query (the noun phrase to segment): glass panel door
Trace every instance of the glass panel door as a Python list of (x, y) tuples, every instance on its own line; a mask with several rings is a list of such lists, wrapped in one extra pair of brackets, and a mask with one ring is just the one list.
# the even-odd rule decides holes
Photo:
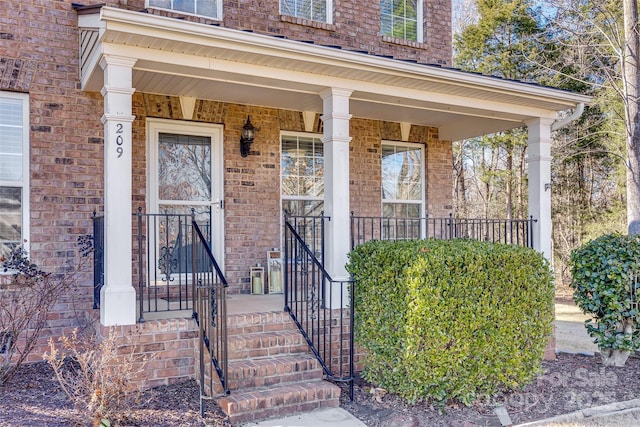
[(191, 215), (193, 211), (198, 225), (205, 236), (219, 265), (224, 266), (223, 258), (224, 250), (223, 219), (222, 126), (160, 120), (149, 120), (150, 182), (150, 200), (149, 213), (156, 214), (155, 237), (149, 239), (149, 246), (157, 253), (149, 256), (149, 262), (157, 264), (155, 271), (160, 273), (161, 280), (170, 281), (177, 274), (191, 272)]

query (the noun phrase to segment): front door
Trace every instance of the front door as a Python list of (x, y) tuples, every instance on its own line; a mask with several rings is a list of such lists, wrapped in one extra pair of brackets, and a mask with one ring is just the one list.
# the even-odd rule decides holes
[(190, 266), (175, 255), (178, 249), (188, 254), (190, 249), (184, 245), (189, 241), (184, 234), (190, 233), (190, 215), (194, 211), (196, 220), (206, 238), (209, 242), (214, 256), (220, 267), (224, 268), (224, 222), (222, 138), (223, 132), (222, 126), (209, 124), (155, 119), (148, 119), (149, 172), (148, 177), (149, 201), (148, 212), (161, 215), (153, 220), (157, 222), (155, 242), (167, 241), (171, 253), (162, 253), (162, 248), (156, 258), (162, 260), (158, 267), (165, 275), (189, 271)]

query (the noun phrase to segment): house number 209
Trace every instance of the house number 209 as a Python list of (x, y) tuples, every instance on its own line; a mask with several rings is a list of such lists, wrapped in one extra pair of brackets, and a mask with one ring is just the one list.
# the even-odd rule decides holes
[(122, 146), (124, 141), (123, 138), (123, 124), (121, 123), (117, 123), (116, 126), (116, 141), (115, 141), (117, 146), (116, 148), (117, 158), (120, 158), (123, 154), (124, 150)]

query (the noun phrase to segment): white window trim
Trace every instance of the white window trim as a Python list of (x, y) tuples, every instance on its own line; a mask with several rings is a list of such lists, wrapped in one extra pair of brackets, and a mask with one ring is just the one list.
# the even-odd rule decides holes
[[(418, 0), (417, 3), (416, 19), (417, 21), (417, 36), (416, 43), (424, 43), (424, 0)], [(394, 37), (390, 36), (382, 34), (383, 37)], [(402, 40), (406, 40), (410, 42), (412, 40), (409, 40), (402, 38)]]
[(149, 4), (151, 0), (145, 0), (145, 8), (149, 8), (169, 11), (174, 13), (192, 16), (203, 17), (209, 19), (223, 21), (223, 0), (217, 0), (216, 18), (210, 16), (193, 13), (186, 12), (178, 10), (165, 8), (157, 6), (153, 6)]
[[(416, 143), (409, 143), (387, 140), (381, 140), (381, 176), (382, 174), (382, 146), (389, 145), (412, 148), (419, 148), (421, 155), (421, 159), (420, 163), (421, 171), (421, 177), (420, 177), (422, 186), (420, 208), (419, 207), (420, 213), (419, 214), (421, 218), (425, 218), (426, 190), (426, 183), (425, 179), (426, 175), (425, 158), (425, 148), (424, 144)], [(404, 203), (409, 204), (416, 204), (416, 200), (383, 199), (382, 188), (383, 183), (381, 182), (380, 194), (381, 204), (381, 212), (383, 212), (383, 207), (385, 203), (389, 203), (400, 204)]]
[(24, 250), (29, 254), (30, 242), (30, 151), (29, 128), (29, 115), (30, 109), (29, 94), (10, 92), (4, 92), (0, 91), (0, 98), (18, 99), (22, 101), (22, 120), (23, 130), (22, 134), (23, 144), (22, 175), (22, 180), (18, 183), (15, 181), (0, 181), (0, 186), (13, 187), (22, 187), (22, 241), (21, 243)]
[[(322, 21), (314, 20), (312, 21), (318, 22), (322, 22), (331, 25), (333, 24), (333, 0), (326, 0), (326, 6), (325, 4), (326, 9), (325, 13), (327, 18), (326, 21)], [(282, 0), (278, 0), (279, 12), (282, 15), (291, 16), (295, 18), (306, 19), (306, 18), (294, 16), (284, 12), (282, 9), (281, 4), (282, 6)]]

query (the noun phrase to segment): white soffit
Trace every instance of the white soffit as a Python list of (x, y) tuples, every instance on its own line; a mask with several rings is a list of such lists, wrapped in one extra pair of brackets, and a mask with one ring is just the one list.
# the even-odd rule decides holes
[(136, 91), (215, 100), (296, 110), (321, 112), (322, 104), (318, 93), (327, 87), (352, 89), (351, 108), (353, 116), (440, 127), (440, 138), (453, 140), (521, 126), (524, 120), (538, 117), (555, 118), (558, 111), (574, 108), (578, 103), (591, 101), (589, 97), (530, 84), (509, 81), (433, 66), (423, 65), (246, 32), (108, 7), (102, 7), (100, 43), (92, 47), (100, 54), (83, 55), (93, 59), (82, 81), (84, 90), (99, 91), (102, 87), (102, 71), (98, 64), (100, 55), (116, 55), (136, 58), (133, 83)]

